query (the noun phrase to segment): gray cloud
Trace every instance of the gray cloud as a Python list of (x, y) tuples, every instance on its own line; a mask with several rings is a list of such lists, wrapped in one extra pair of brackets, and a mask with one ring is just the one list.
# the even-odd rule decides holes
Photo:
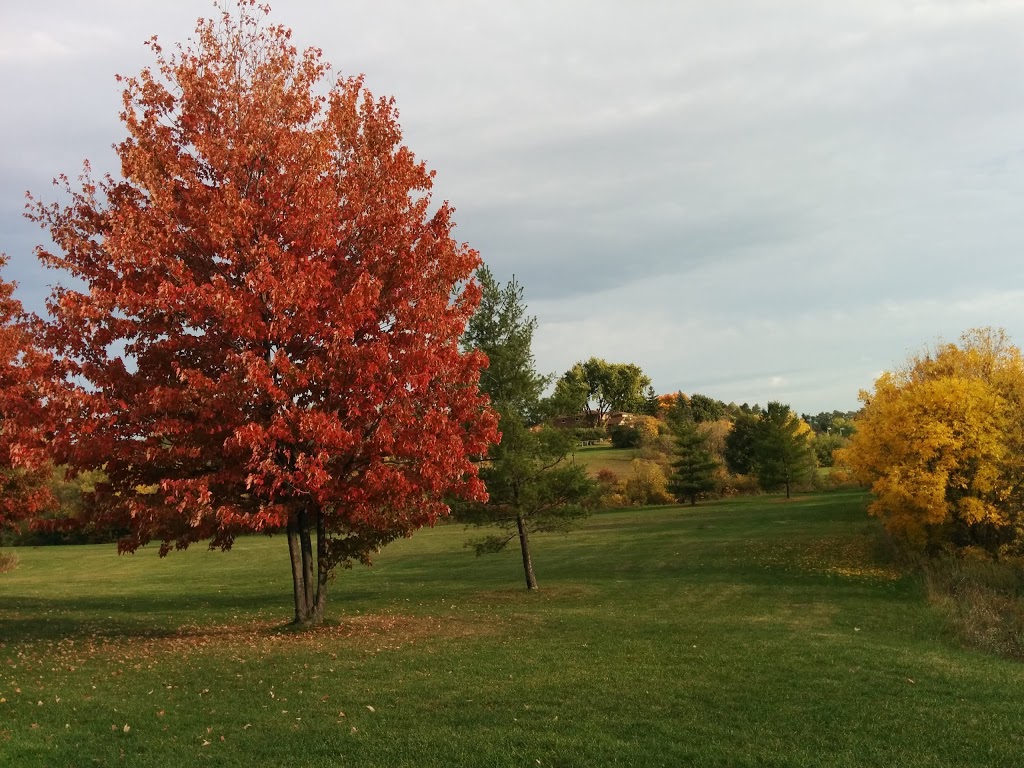
[[(341, 73), (365, 72), (372, 91), (397, 97), (409, 146), (438, 171), (436, 194), (457, 206), (458, 236), (477, 248), (502, 279), (517, 274), (539, 319), (538, 362), (556, 372), (591, 354), (639, 362), (663, 392), (682, 389), (740, 401), (791, 400), (798, 411), (854, 406), (857, 389), (939, 334), (953, 337), (970, 325), (995, 324), (1024, 339), (1024, 312), (1015, 292), (1022, 284), (1024, 161), (1024, 50), (1019, 43), (1024, 3), (969, 0), (763, 3), (735, 0), (712, 3), (524, 2), (511, 4), (354, 2), (336, 8), (307, 0), (281, 0), (272, 15), (295, 29), (297, 43), (319, 45)], [(19, 218), (24, 188), (49, 196), (49, 179), (60, 172), (75, 173), (86, 156), (101, 170), (117, 168), (109, 145), (120, 138), (115, 72), (133, 73), (151, 61), (141, 42), (155, 32), (166, 42), (182, 39), (213, 6), (202, 0), (172, 4), (107, 0), (86, 6), (61, 0), (46, 5), (11, 8), (0, 31), (0, 97), (8, 108), (0, 116), (0, 242), (27, 301), (37, 303), (54, 277), (33, 268), (30, 253), (41, 233)]]

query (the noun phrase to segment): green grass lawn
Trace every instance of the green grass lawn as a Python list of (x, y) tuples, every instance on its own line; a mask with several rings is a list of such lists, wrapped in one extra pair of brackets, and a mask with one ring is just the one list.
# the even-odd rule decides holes
[(0, 766), (189, 765), (247, 766), (1024, 766), (1024, 665), (957, 647), (914, 579), (902, 576), (889, 564), (860, 492), (781, 498), (762, 497), (686, 507), (628, 510), (597, 514), (573, 537), (536, 536), (534, 557), (542, 591), (531, 596), (522, 589), (518, 552), (478, 558), (462, 546), (468, 534), (459, 526), (438, 527), (386, 548), (373, 568), (340, 573), (329, 605), (333, 626), (300, 635), (281, 630), (291, 611), (286, 541), (249, 537), (228, 554), (195, 549), (159, 560), (154, 551), (119, 557), (106, 545), (20, 550), (20, 567), (0, 577)]
[(607, 469), (615, 473), (620, 479), (624, 479), (632, 475), (631, 461), (639, 455), (639, 450), (630, 448), (620, 449), (605, 445), (577, 447), (573, 455), (573, 462), (587, 466), (588, 474), (596, 476), (601, 469)]

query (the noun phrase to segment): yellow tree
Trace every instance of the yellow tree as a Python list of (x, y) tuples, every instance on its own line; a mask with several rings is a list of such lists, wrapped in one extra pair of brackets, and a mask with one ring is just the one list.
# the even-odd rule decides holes
[(1024, 359), (1002, 330), (984, 329), (965, 332), (958, 345), (949, 343), (911, 358), (901, 370), (884, 374), (876, 381), (874, 393), (860, 392), (864, 408), (850, 445), (835, 455), (862, 482), (870, 485), (876, 497), (869, 511), (882, 519), (890, 532), (921, 548), (980, 547), (996, 556), (1020, 546), (1024, 472)]

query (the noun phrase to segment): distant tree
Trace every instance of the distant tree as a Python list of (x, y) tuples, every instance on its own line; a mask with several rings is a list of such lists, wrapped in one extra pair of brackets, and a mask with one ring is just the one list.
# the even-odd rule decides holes
[(821, 412), (813, 416), (806, 414), (800, 416), (812, 429), (816, 433), (835, 434), (841, 437), (851, 437), (855, 429), (853, 422), (857, 412), (846, 412), (835, 410), (829, 412)]
[(669, 479), (668, 490), (680, 500), (687, 500), (694, 506), (698, 498), (715, 487), (715, 472), (719, 465), (708, 448), (708, 434), (700, 429), (692, 422), (682, 422), (673, 429), (676, 444), (676, 456), (672, 466), (674, 471)]
[(787, 498), (791, 498), (791, 488), (793, 484), (806, 480), (814, 471), (815, 467), (810, 428), (790, 410), (790, 406), (771, 401), (760, 416), (754, 443), (754, 471), (762, 488), (769, 490), (785, 488)]
[(760, 420), (752, 411), (743, 413), (737, 418), (725, 439), (724, 457), (726, 465), (729, 471), (735, 474), (748, 475), (753, 473), (755, 460), (755, 445), (758, 433)]
[(644, 403), (641, 412), (648, 416), (659, 417), (661, 408), (661, 401), (653, 386), (648, 386), (647, 390), (644, 396)]
[(478, 555), (502, 551), (515, 537), (519, 540), (526, 584), (530, 591), (538, 588), (533, 566), (530, 534), (569, 530), (586, 512), (586, 507), (595, 492), (595, 484), (588, 477), (584, 467), (567, 461), (577, 441), (572, 433), (547, 426), (530, 429), (529, 425), (543, 409), (540, 398), (546, 379), (537, 374), (531, 345), (537, 319), (527, 316), (522, 287), (512, 280), (503, 289), (486, 268), (477, 274), (483, 288), (484, 298), (469, 322), (462, 342), (467, 348), (484, 351), (493, 362), (479, 382), (481, 391), (488, 395), (499, 414), (500, 443), (491, 446), (479, 474), (488, 491), (488, 501), (463, 504), (456, 508), (458, 518), (469, 524), (499, 528), (499, 532), (471, 542)]
[(690, 404), (690, 398), (684, 393), (680, 391), (673, 396), (669, 403), (665, 412), (665, 419), (671, 428), (682, 422), (694, 422), (693, 414)]
[(598, 358), (591, 358), (587, 361), (577, 363), (557, 381), (552, 401), (567, 415), (585, 415), (595, 427), (601, 424), (612, 411), (639, 412), (645, 407), (644, 391), (652, 383), (637, 365), (610, 363)]
[[(28, 521), (37, 526), (43, 524), (42, 514), (53, 510), (57, 501), (49, 488), (52, 472), (47, 446), (46, 431), (48, 415), (45, 405), (47, 385), (53, 380), (51, 360), (39, 347), (28, 316), (24, 312), (21, 303), (13, 297), (14, 284), (0, 279), (0, 528), (18, 529)], [(7, 257), (0, 255), (0, 268), (6, 265)]]
[(722, 402), (701, 394), (695, 393), (689, 397), (689, 405), (694, 423), (712, 422), (723, 418), (726, 412), (726, 406)]
[(733, 424), (727, 417), (713, 422), (705, 422), (697, 425), (698, 430), (707, 437), (706, 446), (720, 466), (725, 464), (726, 441), (732, 429)]
[(167, 53), (153, 40), (156, 65), (122, 81), (125, 139), (115, 146), (123, 178), (92, 179), (87, 168), (76, 185), (61, 177), (67, 205), (34, 203), (30, 215), (48, 231), (56, 247), (37, 251), (42, 262), (74, 278), (50, 297), (47, 343), (68, 368), (67, 428), (56, 432), (55, 449), (76, 470), (104, 470), (87, 507), (88, 521), (105, 530), (124, 529), (118, 548), (129, 553), (155, 539), (161, 555), (203, 540), (226, 551), (242, 533), (286, 531), (297, 624), (323, 621), (328, 586), (337, 568), (369, 560), (380, 547), (446, 515), (451, 496), (482, 497), (475, 460), (496, 437), (496, 420), (477, 389), (483, 355), (460, 351), (459, 340), (480, 296), (472, 277), (479, 255), (452, 237), (453, 210), (431, 199), (433, 173), (404, 145), (393, 100), (372, 97), (359, 78), (338, 78), (315, 49), (298, 52), (286, 27), (265, 23), (266, 7), (240, 0), (216, 19), (199, 21), (194, 40)]
[(813, 444), (817, 465), (820, 467), (831, 467), (835, 464), (833, 455), (835, 451), (845, 447), (849, 442), (849, 438), (843, 437), (838, 433), (833, 434), (826, 432), (822, 432), (814, 435)]

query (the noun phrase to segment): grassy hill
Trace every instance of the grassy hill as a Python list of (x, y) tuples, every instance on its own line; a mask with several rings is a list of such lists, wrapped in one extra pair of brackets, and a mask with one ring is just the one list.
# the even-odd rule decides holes
[(610, 470), (623, 480), (632, 474), (631, 461), (639, 455), (639, 451), (631, 448), (622, 449), (600, 444), (598, 445), (578, 447), (573, 454), (572, 460), (576, 463), (585, 465), (590, 475), (595, 476), (602, 469)]
[(168, 765), (411, 766), (1018, 766), (1024, 762), (1024, 665), (958, 648), (914, 581), (891, 566), (858, 492), (783, 499), (772, 497), (732, 500), (690, 508), (633, 509), (595, 515), (576, 536), (536, 536), (534, 557), (542, 592), (525, 594), (516, 551), (479, 559), (462, 546), (468, 534), (459, 526), (438, 527), (386, 548), (374, 568), (340, 573), (331, 596), (332, 627), (299, 635), (281, 629), (291, 612), (285, 540), (248, 537), (229, 554), (194, 549), (158, 560), (154, 551), (118, 557), (110, 546), (19, 550), (20, 566), (0, 578), (0, 766)]

